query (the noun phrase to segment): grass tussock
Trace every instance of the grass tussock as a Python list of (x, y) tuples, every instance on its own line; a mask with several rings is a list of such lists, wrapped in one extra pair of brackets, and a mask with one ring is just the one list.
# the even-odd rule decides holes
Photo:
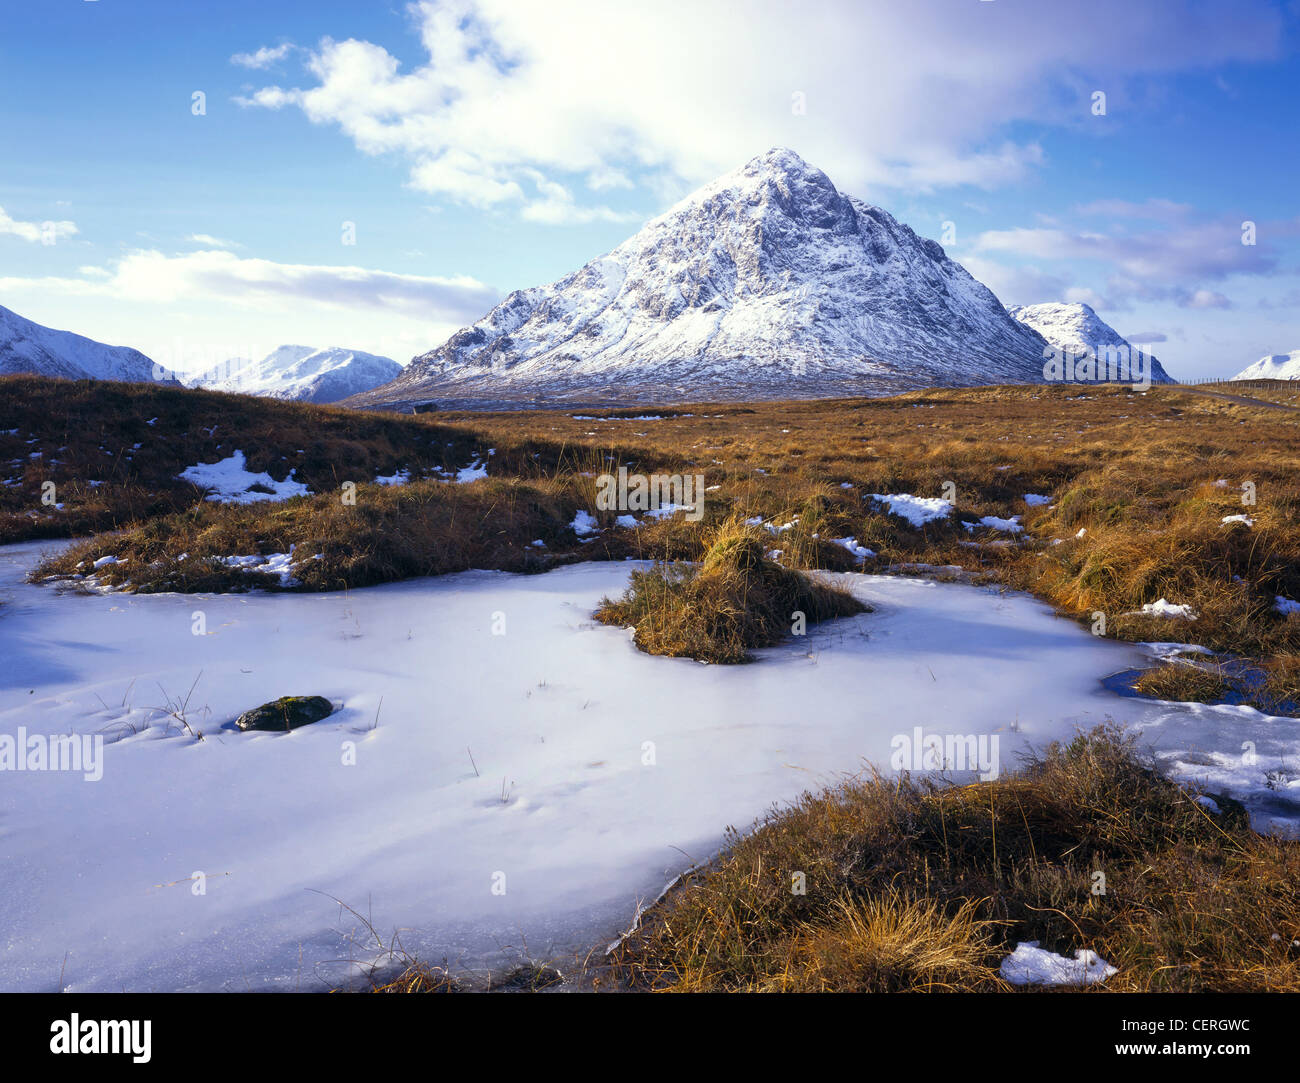
[[(1104, 729), (1048, 749), (1042, 758), (992, 782), (948, 787), (926, 779), (870, 775), (803, 798), (744, 837), (733, 833), (725, 853), (690, 875), (651, 909), (611, 955), (612, 975), (625, 988), (679, 991), (884, 991), (1003, 990), (999, 964), (1019, 942), (1032, 940), (1069, 958), (1080, 947), (1094, 950), (1120, 969), (1103, 988), (1132, 991), (1300, 991), (1300, 844), (1253, 834), (1240, 807), (1219, 798), (1222, 815), (1213, 815), (1182, 788), (1160, 777), (1116, 731)], [(803, 894), (791, 889), (802, 873)]]
[(772, 539), (765, 531), (732, 518), (712, 531), (700, 565), (660, 564), (647, 571), (633, 571), (628, 591), (618, 600), (603, 599), (595, 617), (603, 623), (634, 627), (634, 641), (642, 651), (715, 663), (747, 662), (751, 650), (779, 643), (808, 624), (864, 612), (868, 608), (847, 591), (780, 564), (766, 555), (765, 544)]
[(1170, 662), (1145, 671), (1136, 680), (1134, 687), (1140, 694), (1155, 699), (1180, 702), (1193, 702), (1212, 703), (1223, 702), (1234, 686), (1217, 667), (1187, 662)]

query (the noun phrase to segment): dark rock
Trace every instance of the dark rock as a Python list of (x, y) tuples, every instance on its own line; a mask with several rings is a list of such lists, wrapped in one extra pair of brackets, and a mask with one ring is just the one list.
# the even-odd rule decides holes
[(246, 712), (238, 717), (235, 724), (242, 732), (251, 730), (281, 732), (298, 728), (320, 720), (333, 713), (335, 707), (329, 700), (319, 696), (285, 696)]

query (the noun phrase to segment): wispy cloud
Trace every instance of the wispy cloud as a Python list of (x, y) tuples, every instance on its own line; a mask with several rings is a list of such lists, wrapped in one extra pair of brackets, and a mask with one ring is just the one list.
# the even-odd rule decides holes
[(233, 249), (241, 246), (235, 242), (216, 237), (212, 235), (204, 233), (195, 233), (190, 235), (185, 239), (190, 242), (210, 247), (225, 249)]
[[(1277, 250), (1271, 244), (1244, 244), (1241, 223), (1224, 219), (1194, 220), (1192, 209), (1172, 204), (1148, 204), (1139, 216), (1163, 215), (1167, 225), (1135, 232), (1115, 227), (1108, 232), (1046, 228), (1021, 228), (987, 231), (979, 235), (974, 246), (976, 254), (1006, 256), (1071, 266), (1071, 278), (1087, 273), (1079, 265), (1091, 263), (1105, 280), (1104, 293), (1085, 287), (1074, 288), (1072, 300), (1086, 300), (1095, 307), (1127, 309), (1134, 300), (1171, 301), (1183, 308), (1218, 309), (1232, 307), (1229, 297), (1208, 285), (1235, 275), (1267, 275), (1279, 270)], [(1106, 204), (1112, 213), (1133, 215), (1137, 205)], [(1280, 223), (1274, 233), (1290, 227)]]
[(303, 265), (240, 257), (227, 251), (211, 250), (172, 256), (155, 250), (139, 250), (130, 253), (106, 268), (82, 268), (77, 277), (0, 278), (0, 290), (37, 289), (46, 294), (95, 295), (161, 304), (197, 300), (213, 305), (236, 304), (252, 308), (283, 309), (287, 301), (346, 309), (365, 308), (397, 312), (434, 322), (467, 323), (477, 318), (499, 299), (499, 292), (465, 275), (449, 278), (400, 274), (345, 265)]
[(286, 43), (273, 47), (262, 47), (251, 53), (237, 53), (231, 56), (230, 62), (238, 66), (258, 70), (264, 70), (286, 57), (294, 47), (291, 43)]
[(79, 233), (76, 223), (67, 220), (38, 222), (17, 220), (6, 213), (3, 207), (0, 207), (0, 235), (12, 235), (29, 242), (51, 244)]

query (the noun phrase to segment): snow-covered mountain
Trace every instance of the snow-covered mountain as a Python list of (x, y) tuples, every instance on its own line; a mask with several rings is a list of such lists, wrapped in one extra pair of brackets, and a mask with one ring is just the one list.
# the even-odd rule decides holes
[(881, 209), (840, 193), (826, 175), (789, 150), (775, 149), (691, 194), (622, 244), (551, 285), (516, 291), (474, 324), (412, 362), (394, 382), (358, 398), (356, 405), (397, 405), (429, 399), (522, 401), (537, 396), (574, 399), (804, 397), (877, 392), (905, 387), (1042, 381), (1044, 341), (1035, 331), (1010, 317), (994, 295), (932, 241), (922, 238)]
[(1234, 376), (1232, 380), (1266, 379), (1287, 380), (1300, 379), (1300, 349), (1286, 354), (1278, 354), (1266, 356)]
[(330, 403), (364, 392), (390, 381), (401, 373), (402, 367), (390, 358), (336, 347), (319, 348), (297, 345), (283, 345), (260, 360), (233, 359), (189, 379), (189, 386), (289, 400)]
[[(1077, 354), (1088, 351), (1098, 354), (1106, 347), (1122, 346), (1131, 349), (1136, 348), (1109, 325), (1099, 318), (1089, 305), (1082, 303), (1061, 303), (1052, 302), (1023, 306), (1010, 306), (1008, 311), (1012, 317), (1037, 331), (1052, 347)], [(1172, 383), (1173, 381), (1155, 357), (1151, 355), (1151, 378), (1153, 383)]]
[[(93, 379), (132, 382), (158, 382), (158, 370), (151, 359), (133, 348), (110, 346), (71, 332), (52, 329), (20, 316), (0, 305), (0, 375), (28, 374), (67, 379)], [(164, 373), (163, 381), (171, 382)]]

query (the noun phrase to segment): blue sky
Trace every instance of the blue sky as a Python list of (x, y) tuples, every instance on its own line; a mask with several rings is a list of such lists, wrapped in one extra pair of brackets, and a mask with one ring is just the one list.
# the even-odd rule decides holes
[[(349, 2), (179, 4), (166, 0), (4, 0), (0, 66), (0, 116), (7, 150), (0, 162), (0, 304), (43, 323), (142, 349), (163, 363), (186, 369), (295, 342), (361, 348), (405, 360), (438, 344), (510, 290), (553, 280), (616, 244), (684, 193), (775, 145), (791, 146), (845, 191), (879, 204), (945, 247), (1008, 304), (1084, 299), (1123, 334), (1143, 337), (1178, 377), (1231, 374), (1265, 354), (1300, 349), (1300, 6), (1293, 2), (1190, 0), (880, 0), (876, 3), (628, 2), (485, 0), (386, 5)], [(1246, 221), (1255, 223), (1256, 245), (1241, 244)]]

